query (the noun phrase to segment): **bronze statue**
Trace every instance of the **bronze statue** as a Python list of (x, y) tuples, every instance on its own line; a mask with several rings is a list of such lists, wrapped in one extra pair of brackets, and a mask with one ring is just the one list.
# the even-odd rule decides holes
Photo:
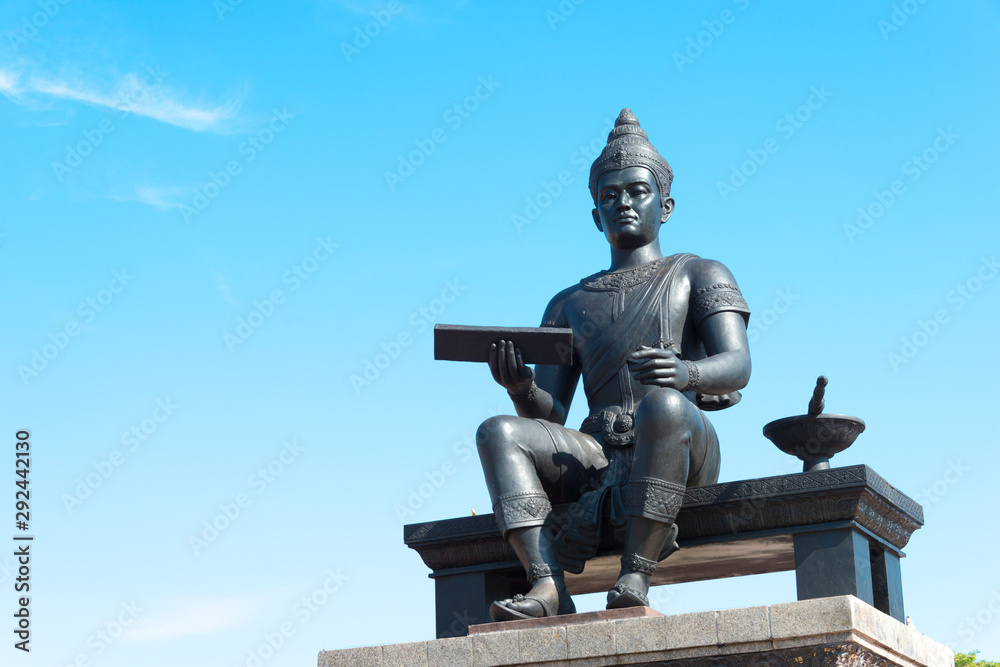
[[(526, 366), (512, 342), (501, 340), (491, 347), (489, 365), (495, 380), (509, 391), (518, 416), (496, 416), (483, 423), (477, 434), (478, 447), (498, 526), (519, 557), (532, 587), (528, 594), (493, 603), (490, 613), (496, 621), (574, 613), (575, 607), (565, 585), (563, 571), (581, 572), (585, 561), (596, 553), (602, 531), (614, 530), (625, 545), (619, 579), (608, 594), (608, 608), (646, 605), (650, 578), (660, 560), (677, 548), (675, 519), (687, 487), (717, 483), (720, 461), (718, 439), (703, 411), (735, 405), (749, 379), (751, 367), (746, 331), (749, 310), (732, 275), (724, 265), (688, 254), (662, 255), (658, 232), (675, 208), (670, 192), (673, 171), (648, 140), (634, 115), (624, 108), (590, 174), (594, 222), (610, 244), (611, 266), (556, 294), (545, 310), (541, 327), (570, 327), (573, 331), (573, 364)], [(578, 431), (563, 426), (581, 375), (591, 412)], [(572, 517), (552, 517), (552, 503), (578, 502)]]

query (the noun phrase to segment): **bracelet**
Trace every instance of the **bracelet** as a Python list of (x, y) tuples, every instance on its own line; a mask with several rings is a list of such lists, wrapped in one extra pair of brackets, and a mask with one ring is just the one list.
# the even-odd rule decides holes
[(688, 360), (682, 360), (682, 362), (687, 368), (689, 375), (688, 381), (684, 387), (680, 390), (683, 392), (695, 390), (698, 386), (700, 373), (698, 367), (694, 361)]
[(538, 387), (533, 380), (531, 384), (525, 393), (514, 394), (508, 391), (508, 394), (514, 403), (523, 405), (532, 403), (536, 397)]

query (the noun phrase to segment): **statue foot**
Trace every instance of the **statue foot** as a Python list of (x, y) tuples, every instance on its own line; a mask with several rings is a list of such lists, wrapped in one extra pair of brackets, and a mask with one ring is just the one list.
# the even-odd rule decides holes
[(490, 608), (490, 616), (495, 621), (505, 621), (531, 619), (570, 613), (575, 613), (575, 606), (564, 585), (557, 585), (553, 578), (548, 577), (537, 580), (531, 590), (525, 595), (516, 595), (512, 598), (494, 602)]
[(631, 573), (621, 576), (616, 584), (609, 592), (607, 598), (607, 609), (612, 609), (643, 606), (649, 606), (647, 595), (648, 587), (648, 580), (643, 580), (642, 575)]

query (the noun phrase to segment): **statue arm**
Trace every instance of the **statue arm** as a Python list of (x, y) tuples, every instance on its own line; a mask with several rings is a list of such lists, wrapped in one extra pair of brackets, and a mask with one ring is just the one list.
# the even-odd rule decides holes
[(691, 309), (696, 320), (696, 327), (705, 347), (707, 357), (696, 362), (699, 377), (697, 391), (704, 394), (719, 395), (737, 391), (745, 387), (749, 380), (751, 372), (751, 362), (747, 337), (747, 319), (750, 313), (730, 271), (723, 264), (709, 260), (699, 260), (693, 263), (691, 271)]
[[(525, 365), (518, 350), (508, 341), (500, 341), (491, 348), (490, 366), (495, 380), (507, 389), (519, 417), (538, 418), (564, 425), (581, 372), (579, 362), (575, 355), (571, 366), (537, 364), (534, 371)], [(542, 321), (541, 327), (569, 327), (564, 308), (564, 301), (568, 291), (559, 294), (549, 303)]]
[(580, 374), (580, 368), (567, 366), (535, 365), (537, 389), (536, 403), (531, 410), (525, 410), (529, 406), (515, 405), (520, 416), (541, 418), (564, 426)]
[[(575, 353), (572, 365), (536, 365), (535, 369), (537, 389), (535, 405), (516, 405), (518, 414), (525, 417), (541, 418), (564, 426), (581, 372), (578, 358)], [(571, 288), (556, 295), (547, 306), (540, 327), (570, 327), (569, 320), (566, 313), (566, 300), (575, 288)]]
[(747, 339), (746, 326), (739, 314), (731, 312), (720, 312), (706, 318), (702, 324), (701, 333), (708, 356), (704, 359), (694, 362), (698, 369), (699, 377), (697, 391), (702, 394), (715, 395), (727, 394), (743, 389), (749, 381), (751, 370), (751, 363)]
[[(746, 386), (750, 376), (750, 360), (746, 330), (746, 318), (749, 312), (732, 275), (723, 265), (713, 261), (699, 259), (692, 261), (689, 275), (691, 295), (687, 316), (691, 319), (707, 353), (706, 358), (698, 360), (681, 359), (676, 350), (644, 347), (632, 354), (629, 363), (636, 380), (643, 384), (672, 388), (682, 391), (694, 391), (701, 395), (718, 396), (732, 394)], [(717, 405), (713, 410), (733, 403), (733, 397), (728, 397), (724, 404)]]

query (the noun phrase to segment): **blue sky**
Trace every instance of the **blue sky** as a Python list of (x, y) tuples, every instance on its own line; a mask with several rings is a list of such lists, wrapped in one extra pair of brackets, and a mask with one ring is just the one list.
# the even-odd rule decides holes
[[(734, 272), (750, 304), (753, 376), (740, 406), (712, 416), (723, 446), (723, 481), (787, 473), (800, 468), (760, 435), (765, 422), (804, 411), (817, 374), (828, 375), (827, 409), (864, 418), (869, 428), (834, 464), (866, 464), (925, 506), (927, 525), (913, 536), (902, 566), (906, 608), (919, 630), (944, 643), (1000, 659), (995, 496), (998, 304), (996, 187), (999, 144), (1000, 4), (986, 0), (769, 4), (750, 0), (691, 3), (400, 3), (333, 1), (273, 3), (10, 0), (0, 8), (0, 134), (2, 138), (0, 250), (5, 325), (0, 330), (0, 432), (11, 451), (18, 428), (31, 431), (33, 652), (15, 660), (30, 665), (246, 665), (269, 635), (282, 645), (264, 664), (311, 664), (318, 650), (432, 638), (433, 585), (417, 555), (402, 545), (402, 524), (491, 511), (471, 439), (483, 418), (513, 410), (485, 367), (432, 361), (432, 323), (534, 326), (551, 294), (608, 265), (607, 244), (592, 224), (586, 174), (620, 108), (630, 107), (673, 168), (676, 211), (661, 235), (663, 249), (720, 259)], [(654, 595), (654, 606), (667, 613), (792, 601), (795, 578), (784, 574), (681, 585)], [(14, 613), (10, 556), (0, 558), (0, 609)], [(569, 423), (587, 416), (580, 391)], [(603, 606), (596, 594), (577, 601), (585, 611)], [(444, 478), (424, 498), (420, 485)]]

